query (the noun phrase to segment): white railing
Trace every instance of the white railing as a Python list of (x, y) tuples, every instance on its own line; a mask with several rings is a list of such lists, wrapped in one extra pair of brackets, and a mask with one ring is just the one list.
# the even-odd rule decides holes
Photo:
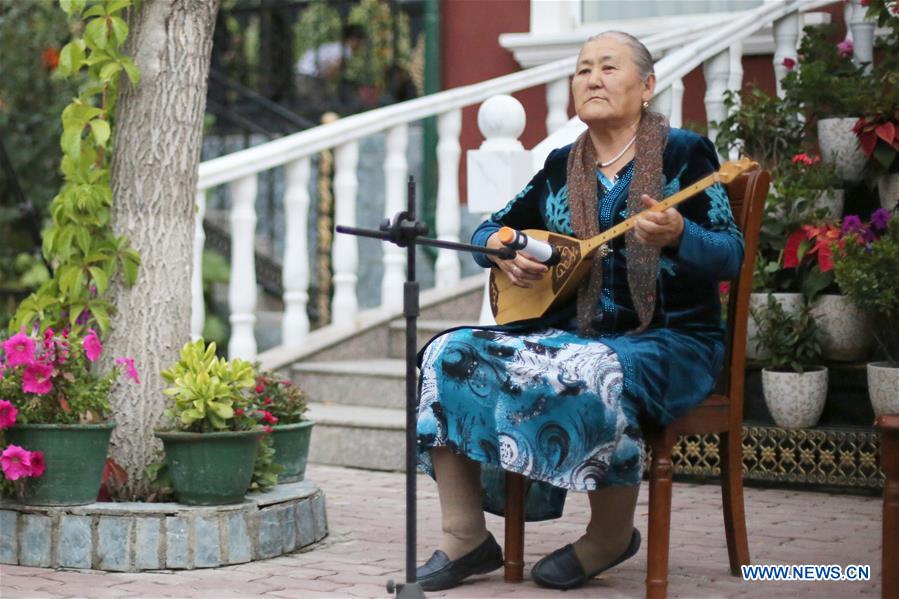
[[(308, 278), (306, 224), (310, 202), (308, 190), (311, 157), (325, 150), (335, 151), (335, 222), (355, 227), (359, 139), (386, 132), (384, 168), (387, 217), (402, 209), (408, 167), (406, 156), (409, 123), (436, 115), (438, 126), (438, 180), (436, 222), (438, 238), (455, 241), (459, 239), (460, 219), (458, 168), (461, 155), (459, 141), (462, 108), (480, 103), (489, 98), (545, 84), (546, 89), (548, 137), (529, 152), (530, 160), (525, 162), (510, 143), (489, 143), (520, 135), (525, 125), (503, 113), (492, 120), (509, 121), (484, 132), (488, 139), (482, 147), (482, 157), (494, 148), (502, 165), (493, 173), (502, 180), (502, 169), (520, 171), (506, 174), (506, 181), (527, 180), (551, 149), (571, 142), (583, 126), (577, 119), (568, 119), (568, 78), (574, 67), (574, 56), (527, 70), (340, 119), (340, 120), (200, 164), (197, 198), (198, 217), (192, 313), (192, 335), (200, 336), (203, 319), (203, 300), (199, 288), (200, 251), (203, 246), (202, 217), (206, 190), (228, 184), (231, 200), (232, 259), (229, 291), (231, 334), (228, 355), (252, 359), (257, 355), (254, 335), (256, 292), (254, 257), (256, 179), (259, 174), (277, 167), (285, 168), (285, 248), (283, 272), (285, 313), (282, 323), (282, 345), (299, 346), (310, 328), (306, 313)], [(748, 12), (732, 15), (710, 33), (707, 25), (651, 36), (643, 40), (654, 55), (664, 55), (656, 64), (657, 85), (653, 108), (669, 116), (672, 126), (681, 126), (685, 75), (702, 65), (707, 83), (705, 102), (709, 122), (719, 121), (725, 116), (722, 98), (726, 89), (738, 90), (742, 82), (742, 39), (773, 23), (776, 48), (773, 63), (778, 82), (787, 72), (780, 68), (784, 57), (795, 58), (802, 12), (830, 4), (833, 0), (775, 0)], [(355, 237), (336, 235), (333, 245), (333, 277), (332, 324), (353, 327), (359, 309), (356, 294), (358, 249)], [(385, 244), (381, 293), (385, 305), (400, 308), (404, 268), (403, 253)], [(452, 287), (460, 281), (460, 258), (449, 252), (440, 252), (434, 268), (437, 287)], [(848, 20), (858, 39), (866, 38), (868, 24), (853, 12)], [(501, 205), (508, 201), (506, 196), (494, 199)], [(855, 45), (859, 57), (867, 51)], [(714, 139), (715, 129), (710, 124), (709, 135)], [(863, 11), (857, 4), (852, 10)]]

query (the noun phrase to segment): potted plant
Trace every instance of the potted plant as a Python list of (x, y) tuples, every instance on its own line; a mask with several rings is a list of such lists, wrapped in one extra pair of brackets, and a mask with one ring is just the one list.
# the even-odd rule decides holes
[(270, 428), (275, 451), (274, 462), (284, 468), (278, 476), (278, 482), (296, 482), (304, 479), (313, 422), (304, 418), (308, 399), (304, 391), (290, 381), (270, 371), (262, 371), (257, 376), (254, 391), (254, 411)]
[(173, 422), (175, 430), (155, 433), (164, 445), (166, 465), (176, 496), (180, 502), (191, 505), (216, 505), (242, 502), (251, 482), (260, 438), (265, 432), (251, 409), (251, 391), (255, 380), (253, 364), (241, 359), (226, 360), (216, 356), (215, 342), (206, 346), (202, 339), (182, 346), (179, 360), (171, 367), (161, 373), (170, 386), (163, 390), (170, 400), (164, 415)]
[(803, 106), (808, 122), (816, 124), (818, 141), (824, 162), (834, 167), (841, 178), (850, 181), (860, 181), (865, 160), (859, 148), (857, 139), (852, 133), (852, 128), (874, 96), (873, 80), (865, 71), (865, 65), (855, 64), (852, 59), (853, 49), (851, 40), (837, 41), (838, 29), (836, 24), (806, 26), (799, 50), (799, 68), (794, 69), (785, 76), (782, 83), (786, 98), (793, 103)]
[(110, 418), (109, 392), (122, 369), (129, 378), (139, 383), (139, 377), (131, 358), (119, 358), (107, 374), (97, 373), (95, 364), (103, 350), (100, 339), (91, 328), (83, 335), (66, 330), (58, 334), (48, 327), (42, 334), (36, 330), (30, 334), (22, 331), (3, 341), (3, 356), (0, 360), (0, 413), (0, 427), (5, 429), (2, 459), (6, 494), (16, 494), (20, 501), (35, 505), (76, 505), (94, 502), (99, 492), (110, 437), (114, 424)]
[(842, 229), (834, 223), (825, 223), (818, 225), (803, 225), (787, 238), (784, 254), (784, 266), (794, 272), (805, 301), (811, 308), (813, 317), (822, 334), (822, 351), (825, 359), (837, 361), (857, 361), (866, 359), (873, 343), (868, 320), (864, 312), (856, 307), (848, 298), (839, 293), (833, 270), (833, 254), (842, 242)]
[(899, 218), (884, 209), (878, 209), (872, 216), (868, 225), (860, 224), (849, 232), (854, 240), (848, 240), (836, 255), (834, 268), (837, 281), (845, 294), (861, 309), (870, 314), (874, 324), (874, 337), (885, 360), (868, 364), (868, 389), (876, 415), (899, 413)]
[(814, 426), (822, 413), (827, 393), (828, 369), (820, 364), (821, 356), (821, 335), (807, 305), (795, 313), (788, 313), (773, 297), (769, 297), (767, 306), (761, 310), (754, 310), (754, 316), (759, 325), (758, 341), (768, 354), (767, 365), (762, 371), (762, 379), (764, 399), (770, 413), (776, 424), (783, 428), (802, 428)]
[(873, 66), (871, 76), (876, 87), (876, 94), (872, 96), (865, 113), (853, 129), (859, 139), (861, 148), (868, 160), (868, 171), (877, 181), (881, 206), (888, 210), (893, 209), (899, 200), (899, 160), (896, 155), (899, 150), (899, 17), (895, 3), (884, 0), (871, 0), (868, 4), (867, 18), (876, 20), (878, 27), (890, 30), (889, 34), (875, 37), (875, 48), (878, 59)]
[(798, 152), (801, 146), (804, 126), (799, 114), (799, 107), (793, 102), (769, 95), (764, 90), (754, 87), (749, 90), (737, 93), (731, 90), (726, 91), (724, 100), (728, 115), (724, 120), (717, 124), (718, 130), (715, 142), (719, 152), (726, 157), (732, 150), (737, 150), (740, 155), (751, 156), (776, 177), (779, 168), (785, 162), (785, 158)]
[(784, 199), (784, 213), (796, 216), (802, 215), (807, 223), (811, 217), (813, 220), (838, 219), (842, 216), (844, 200), (844, 191), (839, 187), (841, 183), (833, 167), (824, 163), (819, 156), (812, 153), (799, 152), (778, 169), (778, 176), (774, 186), (776, 194)]

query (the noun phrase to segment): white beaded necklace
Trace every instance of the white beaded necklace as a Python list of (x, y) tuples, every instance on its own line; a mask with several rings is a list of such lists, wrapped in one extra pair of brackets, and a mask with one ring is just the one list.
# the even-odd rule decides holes
[(632, 138), (617, 155), (608, 161), (604, 162), (597, 161), (598, 167), (603, 168), (607, 167), (618, 161), (627, 151), (634, 143), (636, 139), (636, 133)]

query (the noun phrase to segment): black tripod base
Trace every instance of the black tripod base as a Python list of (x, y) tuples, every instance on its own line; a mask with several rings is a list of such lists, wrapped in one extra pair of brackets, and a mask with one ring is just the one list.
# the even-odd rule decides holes
[(414, 599), (425, 598), (425, 595), (418, 582), (395, 584), (392, 579), (387, 582), (387, 592), (393, 596), (394, 592), (397, 599)]

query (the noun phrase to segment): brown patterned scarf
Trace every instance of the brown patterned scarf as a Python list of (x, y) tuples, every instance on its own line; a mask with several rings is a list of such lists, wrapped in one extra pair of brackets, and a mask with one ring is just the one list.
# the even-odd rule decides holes
[[(568, 198), (572, 227), (576, 236), (582, 240), (600, 234), (597, 208), (597, 184), (595, 151), (587, 130), (576, 139), (568, 158), (567, 169)], [(646, 111), (643, 115), (637, 130), (635, 164), (627, 201), (628, 214), (633, 215), (643, 210), (641, 195), (646, 194), (660, 202), (662, 189), (662, 159), (668, 136), (668, 121), (662, 114)], [(656, 295), (656, 279), (660, 249), (640, 244), (635, 238), (633, 228), (625, 235), (627, 277), (631, 295), (640, 323), (635, 332), (643, 331), (650, 323), (654, 314)], [(590, 276), (579, 287), (577, 295), (577, 330), (584, 335), (595, 335), (594, 320), (601, 314), (595, 314), (602, 286), (602, 260), (597, 257), (593, 262)]]

